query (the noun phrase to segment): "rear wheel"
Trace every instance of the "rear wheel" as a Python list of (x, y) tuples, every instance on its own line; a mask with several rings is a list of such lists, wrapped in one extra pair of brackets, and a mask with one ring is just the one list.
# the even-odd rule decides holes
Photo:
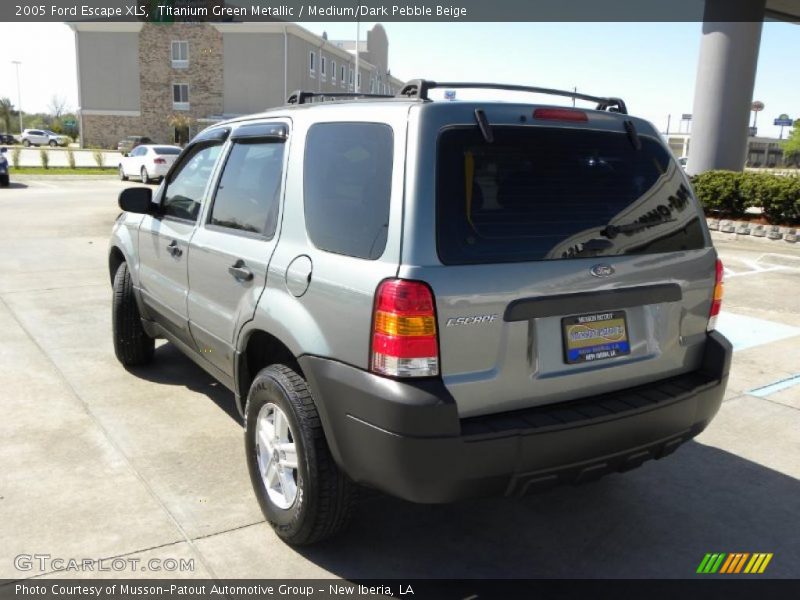
[(112, 321), (113, 340), (116, 357), (124, 366), (134, 366), (148, 364), (153, 359), (155, 340), (147, 335), (143, 328), (140, 315), (133, 292), (132, 280), (126, 263), (124, 261), (117, 270), (114, 279), (113, 288)]
[(8, 187), (10, 182), (9, 175), (7, 174), (3, 174), (1, 175), (0, 176), (0, 187)]
[(128, 181), (128, 177), (125, 173), (122, 165), (120, 163), (119, 168), (119, 176), (120, 180), (124, 181)]
[(142, 167), (141, 170), (141, 179), (142, 183), (146, 184), (150, 184), (151, 180), (146, 169), (146, 167)]
[(247, 399), (245, 442), (248, 466), (253, 486), (263, 513), (278, 536), (291, 545), (308, 545), (336, 535), (347, 523), (353, 506), (355, 485), (341, 472), (331, 456), (311, 393), (304, 379), (292, 369), (283, 365), (272, 365), (260, 371), (253, 382)]
[(54, 140), (50, 140), (49, 142), (49, 146), (51, 147), (55, 147), (59, 144)]

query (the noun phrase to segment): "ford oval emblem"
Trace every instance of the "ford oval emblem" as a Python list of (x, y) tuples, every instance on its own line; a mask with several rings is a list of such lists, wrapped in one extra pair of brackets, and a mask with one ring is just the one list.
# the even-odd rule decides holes
[(590, 272), (592, 276), (599, 277), (608, 277), (614, 274), (616, 272), (612, 266), (605, 264), (598, 264), (591, 267)]

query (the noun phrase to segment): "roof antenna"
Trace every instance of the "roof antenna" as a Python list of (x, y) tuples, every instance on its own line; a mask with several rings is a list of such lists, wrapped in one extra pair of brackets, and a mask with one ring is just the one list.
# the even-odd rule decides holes
[(493, 132), (484, 111), (481, 109), (475, 109), (475, 116), (477, 123), (485, 141), (490, 144), (493, 143), (494, 139)]

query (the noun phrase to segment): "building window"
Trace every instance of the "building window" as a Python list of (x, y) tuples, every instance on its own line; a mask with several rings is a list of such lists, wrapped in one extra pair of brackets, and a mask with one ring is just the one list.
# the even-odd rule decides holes
[(354, 72), (352, 68), (352, 66), (349, 71), (349, 85), (352, 90), (354, 78)]
[(310, 74), (313, 78), (315, 76), (316, 68), (316, 56), (315, 54), (312, 50), (309, 54), (309, 68)]
[(356, 84), (358, 91), (361, 91), (361, 74), (360, 71), (357, 75), (357, 84)]
[(321, 79), (324, 81), (326, 78), (326, 57), (322, 55), (321, 54), (320, 61), (320, 67)]
[(173, 108), (176, 110), (190, 110), (189, 95), (189, 84), (173, 84)]
[(331, 63), (331, 81), (334, 85), (336, 81), (337, 72), (336, 69), (336, 62), (332, 60)]
[(187, 68), (189, 63), (188, 50), (188, 41), (171, 41), (171, 60), (173, 68)]
[(340, 80), (343, 88), (345, 86), (346, 82), (346, 75), (347, 69), (346, 65), (342, 65), (341, 67), (340, 74)]

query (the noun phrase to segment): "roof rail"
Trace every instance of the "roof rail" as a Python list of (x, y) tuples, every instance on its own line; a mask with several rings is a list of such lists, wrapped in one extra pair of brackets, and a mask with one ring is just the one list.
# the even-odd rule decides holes
[(317, 98), (350, 98), (355, 99), (364, 97), (377, 98), (394, 98), (394, 95), (353, 92), (316, 92), (301, 90), (296, 90), (289, 95), (286, 101), (287, 104), (307, 104), (310, 99)]
[(625, 102), (620, 98), (595, 96), (569, 91), (546, 88), (494, 83), (460, 82), (439, 82), (422, 79), (415, 79), (407, 82), (398, 92), (398, 96), (428, 100), (428, 90), (436, 88), (451, 88), (494, 89), (535, 93), (561, 96), (593, 102), (597, 103), (596, 110), (605, 110), (627, 114), (627, 108)]

